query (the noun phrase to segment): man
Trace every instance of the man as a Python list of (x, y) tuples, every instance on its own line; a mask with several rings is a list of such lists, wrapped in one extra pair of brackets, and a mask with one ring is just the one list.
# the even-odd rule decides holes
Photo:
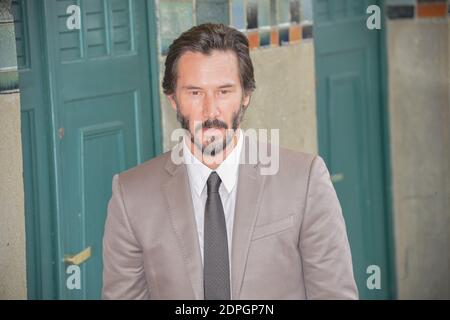
[[(170, 46), (166, 60), (163, 88), (186, 134), (183, 140), (173, 150), (123, 173), (113, 177), (113, 193), (109, 206), (104, 238), (104, 251), (103, 297), (108, 299), (357, 299), (357, 290), (353, 276), (351, 256), (341, 209), (324, 162), (320, 157), (282, 149), (278, 153), (279, 168), (275, 174), (261, 175), (261, 162), (254, 164), (242, 161), (252, 140), (244, 137), (240, 124), (255, 87), (253, 69), (246, 36), (234, 29), (223, 25), (205, 24), (193, 28), (184, 33)], [(181, 164), (176, 159), (177, 153), (181, 155)]]

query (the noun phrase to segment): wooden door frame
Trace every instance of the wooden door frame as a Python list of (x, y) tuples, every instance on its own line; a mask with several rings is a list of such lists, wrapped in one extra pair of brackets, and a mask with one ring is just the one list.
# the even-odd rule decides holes
[[(37, 2), (37, 12), (26, 14), (34, 14), (39, 21), (40, 28), (37, 32), (42, 42), (42, 58), (40, 62), (44, 71), (41, 78), (43, 82), (45, 90), (44, 104), (50, 120), (47, 128), (46, 143), (50, 151), (48, 164), (50, 168), (49, 186), (48, 190), (40, 190), (40, 197), (45, 197), (50, 200), (49, 212), (45, 213), (46, 218), (50, 217), (51, 224), (41, 215), (26, 219), (26, 228), (27, 288), (37, 288), (28, 292), (28, 299), (57, 299), (62, 297), (61, 287), (65, 285), (66, 280), (63, 260), (59, 260), (64, 255), (61, 235), (59, 231), (61, 219), (60, 215), (61, 195), (59, 191), (61, 187), (59, 178), (61, 173), (59, 137), (59, 117), (57, 105), (61, 91), (55, 78), (55, 68), (52, 62), (55, 61), (55, 38), (51, 36), (52, 26), (47, 16), (49, 5), (48, 0)], [(162, 150), (159, 85), (159, 53), (157, 45), (158, 30), (157, 26), (155, 1), (145, 1), (147, 22), (149, 62), (150, 71), (149, 88), (151, 100), (152, 126), (154, 151), (155, 155), (161, 154)], [(41, 254), (45, 250), (51, 252), (52, 261), (43, 261)], [(35, 265), (28, 265), (29, 257), (35, 257)], [(51, 243), (51, 248), (42, 246)]]
[[(385, 228), (387, 237), (386, 241), (387, 245), (386, 252), (387, 258), (388, 274), (384, 273), (380, 276), (387, 276), (389, 285), (387, 289), (388, 294), (391, 299), (397, 299), (397, 289), (395, 249), (394, 226), (392, 190), (392, 181), (390, 149), (390, 138), (388, 92), (388, 69), (386, 17), (385, 12), (386, 0), (378, 0), (373, 3), (379, 5), (381, 9), (381, 30), (372, 32), (378, 32), (378, 36), (380, 69), (380, 84), (381, 122), (381, 131), (382, 137), (381, 141), (383, 145), (383, 162), (382, 166), (383, 174), (383, 196), (385, 200), (385, 205), (384, 212), (386, 220)], [(324, 131), (328, 129), (324, 127), (325, 123), (320, 124), (317, 118), (318, 126), (317, 124), (318, 136), (325, 136)], [(313, 10), (315, 10), (314, 1), (313, 3)], [(318, 60), (316, 55), (315, 60)]]

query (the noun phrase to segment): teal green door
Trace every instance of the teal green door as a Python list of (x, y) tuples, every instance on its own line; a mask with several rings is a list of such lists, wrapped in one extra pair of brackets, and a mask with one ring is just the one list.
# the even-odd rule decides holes
[[(378, 1), (356, 0), (316, 0), (314, 4), (314, 29), (316, 65), (319, 150), (329, 167), (333, 182), (342, 206), (347, 228), (352, 254), (356, 281), (362, 299), (382, 299), (393, 298), (393, 282), (389, 250), (388, 207), (386, 192), (386, 182), (385, 147), (383, 143), (384, 127), (381, 73), (380, 44), (381, 31), (367, 29), (366, 24), (366, 8)], [(370, 276), (375, 274), (372, 265), (380, 271), (380, 288), (368, 286), (367, 281)], [(374, 278), (369, 278), (369, 284), (376, 284)]]
[[(113, 175), (136, 165), (156, 155), (159, 150), (159, 132), (156, 99), (158, 91), (153, 89), (157, 83), (155, 65), (150, 62), (156, 50), (149, 17), (153, 12), (153, 4), (144, 0), (45, 0), (40, 5), (44, 27), (40, 36), (37, 31), (28, 30), (43, 41), (47, 70), (41, 76), (48, 79), (49, 123), (49, 146), (54, 151), (50, 160), (52, 166), (53, 202), (55, 213), (52, 230), (55, 235), (54, 259), (56, 277), (55, 282), (57, 297), (65, 299), (100, 299), (102, 283), (102, 239), (108, 201), (111, 195), (111, 184)], [(80, 29), (68, 27), (67, 20), (76, 18), (73, 11), (66, 12), (70, 5), (77, 5), (80, 9)], [(87, 251), (78, 259), (66, 259)], [(27, 1), (29, 7), (37, 5)], [(75, 263), (80, 267), (68, 267)]]
[(21, 124), (25, 205), (27, 290), (28, 298), (33, 299), (43, 298), (50, 299), (57, 298), (55, 275), (57, 274), (55, 249), (57, 245), (57, 238), (53, 229), (55, 217), (55, 211), (53, 211), (51, 178), (52, 174), (52, 148), (50, 142), (51, 118), (45, 79), (46, 70), (43, 56), (44, 48), (40, 30), (42, 23), (38, 1), (30, 0), (13, 0), (12, 9), (14, 15), (17, 57), (18, 64), (21, 107)]

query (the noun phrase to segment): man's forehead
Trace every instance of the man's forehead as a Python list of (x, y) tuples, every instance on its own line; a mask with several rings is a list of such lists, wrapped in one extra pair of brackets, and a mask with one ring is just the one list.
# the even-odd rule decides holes
[(222, 51), (214, 50), (208, 55), (198, 52), (194, 52), (190, 51), (183, 54), (180, 58), (178, 66), (177, 78), (181, 83), (183, 87), (188, 86), (194, 86), (201, 87), (206, 85), (219, 87), (232, 86), (239, 84), (239, 70), (236, 55), (231, 51)]
[(179, 61), (180, 60), (193, 60), (204, 59), (233, 59), (233, 60), (237, 59), (236, 54), (234, 51), (230, 50), (225, 50), (213, 49), (208, 52), (209, 53), (204, 53), (196, 51), (189, 50), (181, 54)]

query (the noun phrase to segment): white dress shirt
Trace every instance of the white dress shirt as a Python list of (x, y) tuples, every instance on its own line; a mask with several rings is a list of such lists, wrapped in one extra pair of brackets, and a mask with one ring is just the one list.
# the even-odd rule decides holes
[(187, 169), (197, 229), (202, 261), (204, 261), (204, 216), (207, 197), (207, 187), (206, 182), (212, 172), (216, 171), (222, 182), (219, 188), (219, 192), (224, 211), (227, 231), (229, 260), (231, 264), (232, 237), (236, 196), (239, 165), (240, 156), (243, 142), (242, 132), (238, 129), (239, 138), (237, 144), (228, 156), (219, 166), (216, 170), (211, 169), (205, 165), (194, 156), (187, 145), (185, 139), (183, 142), (183, 156)]

